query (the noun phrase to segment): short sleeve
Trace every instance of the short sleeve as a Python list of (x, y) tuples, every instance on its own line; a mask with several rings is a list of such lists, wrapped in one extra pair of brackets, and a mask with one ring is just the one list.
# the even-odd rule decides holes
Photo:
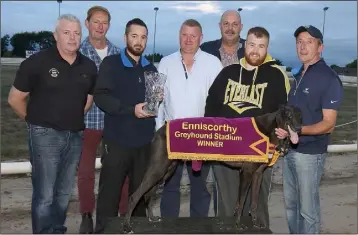
[(322, 109), (331, 109), (338, 110), (341, 104), (343, 97), (343, 87), (339, 77), (332, 77), (327, 85), (327, 89), (324, 94), (322, 98)]
[(34, 72), (35, 68), (32, 66), (30, 65), (33, 64), (30, 59), (25, 59), (20, 65), (18, 70), (17, 70), (13, 85), (15, 88), (23, 92), (29, 92), (32, 90), (34, 81)]

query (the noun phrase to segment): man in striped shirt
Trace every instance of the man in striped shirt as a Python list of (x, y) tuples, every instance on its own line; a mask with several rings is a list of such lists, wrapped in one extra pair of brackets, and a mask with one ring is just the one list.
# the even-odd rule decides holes
[[(84, 119), (85, 125), (82, 154), (78, 172), (78, 187), (80, 206), (80, 211), (82, 215), (82, 220), (79, 233), (93, 233), (93, 225), (92, 214), (95, 204), (94, 186), (95, 176), (95, 163), (97, 150), (102, 138), (102, 134), (104, 126), (104, 112), (102, 111), (93, 103), (92, 107), (87, 113)], [(93, 6), (88, 11), (85, 23), (88, 29), (89, 35), (82, 43), (80, 47), (80, 52), (95, 62), (98, 71), (103, 59), (107, 56), (120, 53), (120, 49), (114, 45), (106, 38), (106, 34), (109, 28), (111, 16), (109, 12), (106, 8), (99, 6)], [(128, 182), (126, 182), (122, 191), (120, 206), (120, 214), (124, 214), (126, 212), (128, 192)]]

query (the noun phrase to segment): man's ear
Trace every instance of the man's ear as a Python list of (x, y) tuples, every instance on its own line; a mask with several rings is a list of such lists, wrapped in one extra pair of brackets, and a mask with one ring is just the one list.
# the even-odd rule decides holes
[(58, 41), (58, 36), (56, 31), (54, 32), (53, 33), (53, 34), (55, 41)]
[(87, 20), (85, 20), (85, 25), (88, 30), (89, 28), (89, 21)]
[(125, 46), (127, 43), (127, 37), (125, 33), (124, 35), (124, 40)]

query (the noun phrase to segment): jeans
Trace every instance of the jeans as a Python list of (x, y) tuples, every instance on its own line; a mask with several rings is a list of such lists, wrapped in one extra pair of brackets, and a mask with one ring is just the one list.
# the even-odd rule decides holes
[(324, 163), (328, 153), (318, 154), (303, 154), (290, 150), (288, 154), (284, 157), (283, 178), (283, 187), (287, 221), (288, 221), (288, 226), (290, 233), (299, 234), (303, 234), (320, 233), (320, 206), (319, 187), (322, 175), (324, 171)]
[(28, 124), (29, 142), (30, 162), (32, 166), (32, 174), (31, 176), (33, 189), (31, 211), (33, 233), (65, 233), (67, 229), (64, 225), (66, 219), (67, 209), (74, 185), (77, 170), (81, 153), (83, 131), (76, 132), (66, 131), (58, 131), (54, 129)]
[[(210, 165), (204, 162), (200, 172), (193, 172), (191, 165), (191, 161), (186, 161), (187, 169), (190, 181), (190, 217), (207, 217), (208, 215), (210, 205), (211, 195), (208, 191), (206, 185), (206, 180), (210, 169)], [(179, 217), (180, 207), (180, 184), (182, 176), (184, 162), (180, 162), (177, 167), (174, 173), (165, 183), (161, 199), (160, 208), (162, 217)]]

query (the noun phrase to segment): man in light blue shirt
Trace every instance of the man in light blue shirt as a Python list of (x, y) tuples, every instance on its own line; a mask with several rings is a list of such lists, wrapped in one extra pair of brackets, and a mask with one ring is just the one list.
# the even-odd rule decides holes
[[(180, 29), (180, 49), (176, 52), (163, 58), (160, 63), (158, 68), (159, 72), (167, 76), (163, 101), (159, 108), (159, 112), (156, 121), (156, 129), (159, 129), (166, 121), (180, 118), (197, 117), (203, 117), (208, 90), (216, 77), (222, 69), (222, 64), (218, 58), (203, 51), (199, 47), (203, 37), (201, 24), (192, 18), (184, 22)], [(185, 162), (190, 180), (190, 217), (206, 217), (208, 214), (211, 196), (206, 187), (206, 180), (210, 169), (209, 165), (204, 164), (200, 172), (192, 172), (191, 161)], [(184, 162), (178, 165), (174, 174), (165, 184), (162, 196), (160, 208), (162, 217), (178, 217), (180, 209), (180, 183), (182, 176)]]

